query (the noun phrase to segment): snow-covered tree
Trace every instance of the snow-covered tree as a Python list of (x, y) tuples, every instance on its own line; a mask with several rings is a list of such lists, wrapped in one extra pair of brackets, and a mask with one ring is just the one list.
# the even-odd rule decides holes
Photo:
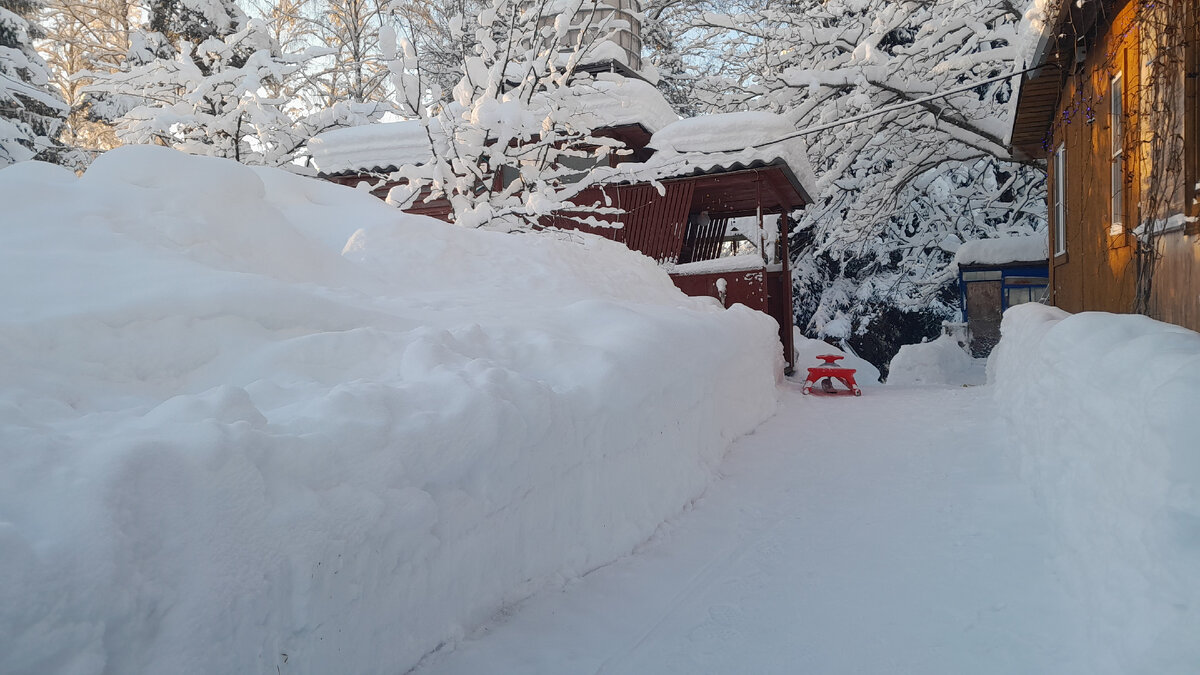
[(85, 73), (93, 81), (86, 89), (93, 96), (92, 109), (116, 123), (119, 138), (125, 143), (155, 143), (175, 147), (192, 153), (224, 157), (251, 164), (284, 165), (303, 155), (309, 138), (326, 129), (366, 122), (382, 112), (377, 105), (360, 106), (351, 101), (314, 109), (287, 84), (314, 59), (330, 54), (331, 50), (312, 47), (301, 52), (284, 52), (260, 20), (249, 20), (235, 4), (197, 0), (163, 0), (152, 5), (150, 26), (160, 30), (134, 33), (126, 59), (119, 71)]
[(391, 9), (396, 19), (398, 33), (412, 44), (416, 52), (421, 55), (422, 76), (432, 87), (449, 92), (462, 77), (462, 65), (467, 57), (473, 55), (477, 44), (474, 31), (459, 29), (460, 21), (456, 17), (477, 17), (487, 6), (486, 0), (392, 0)]
[[(518, 230), (537, 228), (548, 214), (562, 209), (585, 187), (601, 182), (611, 175), (607, 160), (620, 143), (592, 135), (595, 118), (572, 105), (597, 84), (575, 68), (604, 36), (604, 31), (572, 31), (573, 27), (590, 22), (590, 8), (580, 9), (581, 2), (494, 0), (478, 14), (473, 53), (463, 54), (458, 81), (451, 92), (439, 92), (436, 77), (429, 77), (414, 42), (402, 38), (391, 66), (398, 99), (407, 115), (420, 120), (428, 136), (431, 160), (421, 164), (402, 167), (391, 177), (405, 180), (406, 188), (393, 190), (393, 201), (409, 203), (427, 189), (429, 198), (447, 197), (454, 221), (462, 226)], [(453, 43), (466, 44), (469, 18), (460, 14), (449, 18), (449, 37)], [(603, 204), (592, 208), (571, 208), (586, 222), (590, 214), (615, 212)]]
[(41, 36), (40, 28), (33, 20), (41, 5), (37, 0), (0, 0), (0, 167), (33, 158), (51, 161), (64, 161), (65, 149), (57, 142), (58, 133), (70, 108), (51, 87), (46, 65), (33, 46), (33, 41)]
[[(982, 159), (970, 164), (960, 164), (927, 173), (904, 188), (901, 198), (908, 206), (885, 221), (878, 230), (861, 234), (861, 241), (841, 240), (827, 230), (823, 232), (810, 221), (801, 222), (792, 237), (795, 316), (800, 325), (831, 339), (849, 340), (857, 349), (878, 351), (884, 364), (899, 345), (938, 332), (941, 321), (957, 317), (958, 301), (956, 270), (949, 264), (962, 241), (999, 236), (1026, 236), (1044, 216), (1044, 181), (1025, 180), (1009, 165), (993, 159)], [(900, 341), (878, 347), (879, 339)], [(897, 332), (891, 324), (898, 323), (907, 327)]]
[(381, 31), (392, 27), (395, 21), (388, 0), (250, 0), (249, 6), (253, 14), (263, 22), (269, 34), (278, 41), (285, 50), (298, 51), (315, 46), (329, 49), (326, 55), (309, 61), (292, 89), (312, 108), (328, 107), (340, 102), (381, 102), (389, 99), (388, 73), (380, 38)]
[(156, 40), (162, 33), (136, 37), (124, 70), (113, 73), (91, 73), (92, 83), (88, 89), (121, 113), (116, 119), (119, 137), (125, 143), (156, 143), (175, 147), (197, 154), (226, 157), (253, 163), (276, 163), (289, 160), (286, 141), (275, 138), (293, 125), (281, 107), (287, 102), (267, 97), (264, 86), (299, 68), (303, 59), (282, 57), (262, 31), (252, 25), (224, 38), (211, 37), (196, 45), (184, 40), (170, 58), (163, 57), (177, 48)]
[(130, 38), (139, 28), (143, 7), (135, 0), (47, 0), (45, 21), (45, 37), (38, 44), (39, 52), (44, 55), (50, 70), (52, 83), (72, 108), (61, 135), (63, 143), (80, 149), (92, 156), (120, 144), (112, 125), (92, 114), (86, 89), (92, 80), (81, 75), (86, 71), (114, 71), (119, 69), (130, 47)]
[(309, 76), (326, 107), (341, 101), (364, 102), (388, 99), (388, 72), (379, 33), (391, 26), (388, 0), (323, 0), (315, 14), (312, 32), (321, 43), (333, 51), (325, 61), (325, 67)]
[(170, 44), (177, 45), (181, 42), (198, 44), (210, 39), (233, 35), (243, 28), (247, 21), (247, 16), (234, 0), (149, 0), (149, 14), (148, 31), (164, 36)]
[(808, 244), (795, 247), (798, 290), (797, 318), (813, 332), (865, 329), (881, 307), (926, 306), (947, 317), (951, 308), (938, 301), (938, 289), (953, 250), (961, 240), (1006, 232), (1027, 233), (1044, 226), (1044, 204), (1028, 197), (1045, 184), (1040, 166), (1008, 162), (1003, 139), (1012, 80), (986, 81), (1012, 71), (1016, 33), (1024, 9), (1001, 0), (959, 0), (931, 3), (884, 0), (792, 0), (768, 5), (740, 0), (651, 1), (651, 14), (661, 7), (658, 30), (688, 51), (674, 58), (691, 78), (677, 77), (673, 86), (684, 88), (702, 111), (764, 109), (789, 115), (806, 138), (817, 175), (819, 200), (801, 213), (799, 228)]

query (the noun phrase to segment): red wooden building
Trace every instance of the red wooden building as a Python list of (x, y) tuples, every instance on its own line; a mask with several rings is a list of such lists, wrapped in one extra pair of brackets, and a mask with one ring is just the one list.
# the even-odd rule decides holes
[[(583, 214), (563, 211), (546, 220), (547, 227), (588, 231), (617, 241), (658, 261), (670, 274), (676, 285), (688, 295), (715, 297), (727, 307), (737, 302), (770, 315), (779, 323), (782, 348), (790, 370), (793, 361), (792, 294), (787, 247), (787, 213), (811, 203), (811, 175), (803, 147), (795, 142), (767, 143), (795, 131), (782, 117), (766, 113), (736, 113), (680, 120), (653, 86), (636, 78), (612, 77), (611, 104), (597, 107), (606, 124), (592, 133), (620, 140), (631, 153), (610, 160), (638, 164), (626, 183), (587, 187), (572, 200), (579, 205), (607, 203), (621, 210), (619, 214), (598, 217), (614, 224), (609, 228), (580, 223)], [(313, 141), (311, 148), (322, 178), (354, 187), (366, 181), (373, 193), (384, 199), (398, 182), (389, 176), (402, 164), (419, 164), (429, 159), (429, 144), (417, 123), (401, 122), (327, 132)], [(451, 211), (446, 200), (416, 201), (405, 210), (447, 220)]]

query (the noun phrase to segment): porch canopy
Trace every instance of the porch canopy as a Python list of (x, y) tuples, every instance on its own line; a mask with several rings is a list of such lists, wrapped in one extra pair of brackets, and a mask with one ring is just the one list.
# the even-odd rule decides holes
[[(679, 120), (654, 133), (649, 143), (655, 152), (645, 163), (619, 165), (614, 170), (612, 183), (585, 189), (572, 201), (581, 206), (600, 205), (619, 208), (624, 213), (590, 218), (618, 228), (583, 224), (587, 212), (564, 210), (546, 224), (569, 229), (583, 229), (614, 239), (665, 264), (685, 264), (718, 257), (730, 219), (752, 216), (781, 215), (811, 203), (814, 183), (802, 140), (791, 138), (796, 129), (784, 117), (768, 113), (732, 113)], [(785, 239), (783, 227), (765, 227), (760, 217), (758, 228), (762, 240), (754, 242), (763, 251), (765, 264), (779, 263), (785, 256), (767, 246)]]

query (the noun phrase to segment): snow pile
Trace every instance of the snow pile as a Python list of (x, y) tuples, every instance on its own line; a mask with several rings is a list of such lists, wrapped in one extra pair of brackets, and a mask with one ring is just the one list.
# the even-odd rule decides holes
[(806, 337), (799, 329), (794, 327), (793, 332), (796, 374), (802, 379), (807, 376), (807, 368), (824, 364), (817, 356), (827, 354), (844, 355), (843, 359), (837, 362), (839, 366), (856, 369), (855, 380), (860, 387), (871, 386), (879, 384), (880, 372), (874, 365), (853, 353), (849, 353), (824, 341)]
[(1195, 410), (1200, 397), (1200, 334), (1140, 316), (1099, 313), (1070, 314), (1035, 303), (1011, 308), (1003, 317), (1001, 341), (988, 364), (1000, 408), (1023, 447), (1023, 468), (1038, 491), (1070, 551), (1063, 577), (1082, 605), (1095, 657), (1093, 673), (1192, 673), (1200, 660), (1200, 477), (1200, 417)]
[(426, 653), (539, 588), (585, 572), (625, 554), (701, 492), (729, 443), (773, 413), (780, 360), (774, 320), (745, 308), (724, 309), (681, 295), (652, 261), (605, 240), (576, 233), (519, 236), (461, 229), (399, 212), (361, 192), (287, 174), (150, 147), (125, 147), (100, 157), (82, 178), (50, 165), (25, 163), (0, 171), (0, 306), (0, 579), (0, 673), (404, 672)]
[(889, 365), (888, 385), (977, 385), (986, 383), (986, 359), (975, 359), (960, 346), (956, 339), (948, 335), (943, 335), (930, 342), (901, 346)]
[(707, 172), (713, 170), (772, 163), (780, 159), (786, 163), (810, 198), (817, 195), (816, 182), (807, 154), (807, 145), (796, 133), (795, 125), (784, 116), (766, 112), (750, 111), (707, 115), (683, 119), (668, 125), (653, 135), (649, 145), (658, 152), (646, 163), (662, 176), (682, 175), (695, 171)]
[(1003, 237), (966, 241), (955, 251), (955, 265), (1001, 265), (1021, 262), (1036, 263), (1045, 263), (1048, 258), (1048, 236), (1045, 232), (1031, 236)]

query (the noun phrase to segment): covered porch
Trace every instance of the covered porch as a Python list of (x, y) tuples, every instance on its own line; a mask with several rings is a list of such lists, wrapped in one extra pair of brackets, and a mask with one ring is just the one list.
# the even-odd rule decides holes
[(812, 201), (785, 161), (753, 163), (749, 166), (714, 166), (652, 183), (592, 187), (580, 193), (574, 200), (579, 205), (604, 205), (619, 208), (623, 213), (604, 216), (585, 215), (614, 225), (607, 227), (584, 223), (585, 212), (562, 211), (546, 221), (547, 226), (587, 231), (622, 243), (662, 263), (678, 288), (689, 295), (713, 297), (727, 307), (737, 302), (774, 317), (779, 325), (779, 336), (789, 371), (793, 365), (792, 297), (787, 245), (788, 213)]

